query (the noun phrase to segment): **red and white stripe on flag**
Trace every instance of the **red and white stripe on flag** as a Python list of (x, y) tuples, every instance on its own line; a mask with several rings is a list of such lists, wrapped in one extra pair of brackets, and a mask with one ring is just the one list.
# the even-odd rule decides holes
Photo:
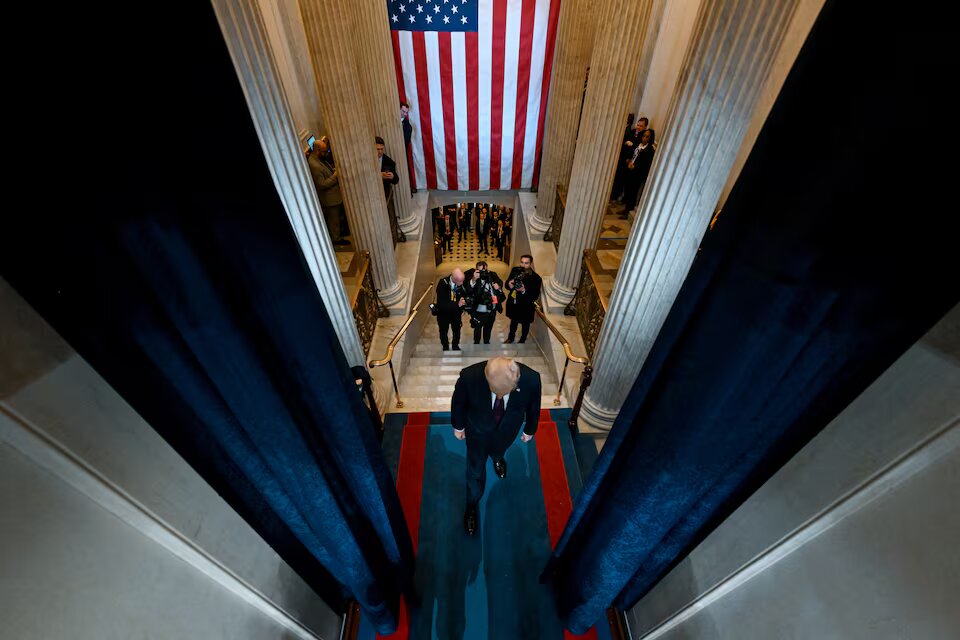
[[(448, 190), (487, 190), (529, 188), (537, 183), (560, 0), (470, 0), (478, 3), (476, 31), (461, 32), (392, 30), (392, 36), (400, 99), (410, 104), (412, 172), (416, 188)], [(421, 0), (417, 3), (430, 10), (429, 0)]]

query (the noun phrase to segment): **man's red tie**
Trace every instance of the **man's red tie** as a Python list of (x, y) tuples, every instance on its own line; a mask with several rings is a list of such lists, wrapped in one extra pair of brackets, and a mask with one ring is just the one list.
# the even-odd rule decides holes
[(498, 427), (505, 413), (504, 400), (502, 397), (496, 397), (493, 407), (493, 414), (496, 426), (497, 425)]

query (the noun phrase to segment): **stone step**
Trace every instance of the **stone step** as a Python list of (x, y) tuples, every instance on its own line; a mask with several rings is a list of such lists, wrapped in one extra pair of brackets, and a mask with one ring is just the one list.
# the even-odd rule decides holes
[[(401, 395), (413, 398), (442, 397), (450, 398), (454, 392), (455, 384), (441, 384), (419, 385), (407, 384), (401, 383), (400, 389)], [(541, 382), (542, 394), (555, 396), (557, 389), (555, 384), (549, 384)]]
[[(478, 344), (460, 342), (461, 353), (470, 354), (480, 353), (487, 357), (505, 356), (503, 357), (536, 356), (541, 355), (541, 351), (535, 343), (513, 344), (492, 343), (488, 344)], [(443, 351), (442, 346), (437, 342), (426, 344), (421, 342), (416, 346), (413, 356), (438, 356), (448, 354), (450, 351)]]
[[(486, 360), (486, 358), (435, 359), (429, 358), (411, 358), (401, 379), (411, 376), (428, 376), (432, 377), (449, 375), (458, 376), (461, 370), (466, 367)], [(531, 358), (521, 357), (517, 361), (528, 366), (541, 374), (541, 379), (545, 382), (556, 382), (543, 357)]]
[[(459, 371), (438, 373), (428, 370), (418, 370), (404, 374), (401, 385), (421, 386), (438, 385), (445, 385), (450, 386), (455, 384), (459, 377)], [(552, 384), (556, 386), (555, 381), (549, 376), (541, 375), (541, 385)]]
[[(401, 391), (401, 396), (405, 406), (401, 408), (395, 408), (395, 403), (391, 402), (388, 408), (388, 413), (399, 412), (405, 413), (408, 412), (443, 412), (450, 411), (450, 397), (416, 397), (404, 395)], [(545, 409), (556, 408), (564, 408), (569, 406), (564, 398), (561, 398), (561, 405), (554, 405), (555, 395), (541, 395), (541, 408)]]

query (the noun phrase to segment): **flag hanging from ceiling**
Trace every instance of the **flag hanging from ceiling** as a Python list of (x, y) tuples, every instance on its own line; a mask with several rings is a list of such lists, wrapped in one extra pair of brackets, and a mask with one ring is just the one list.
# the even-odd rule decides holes
[(561, 0), (387, 0), (400, 100), (410, 103), (410, 122), (413, 127), (409, 157), (415, 188), (474, 190), (527, 188), (536, 185), (559, 10)]

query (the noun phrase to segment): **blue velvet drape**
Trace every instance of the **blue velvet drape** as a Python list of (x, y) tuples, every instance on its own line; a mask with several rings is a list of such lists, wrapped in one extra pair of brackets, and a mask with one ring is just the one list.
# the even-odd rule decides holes
[[(955, 154), (957, 136), (943, 92), (951, 77), (946, 35), (919, 31), (940, 28), (930, 15), (913, 24), (900, 13), (895, 35), (883, 6), (828, 1), (714, 230), (705, 237), (700, 253), (607, 440), (542, 579), (553, 581), (569, 629), (582, 633), (611, 603), (628, 608), (960, 299), (955, 205), (943, 212), (945, 187), (956, 177), (936, 159), (939, 146)], [(924, 136), (900, 136), (892, 117), (907, 110), (923, 114)]]
[(334, 609), (342, 611), (346, 600), (355, 597), (378, 630), (388, 633), (396, 626), (400, 593), (411, 593), (413, 562), (412, 547), (392, 479), (381, 454), (373, 425), (354, 383), (345, 358), (276, 193), (231, 62), (209, 3), (185, 3), (151, 7), (151, 17), (139, 23), (111, 7), (98, 21), (99, 7), (88, 6), (82, 45), (57, 55), (68, 67), (54, 85), (71, 98), (69, 115), (82, 131), (56, 141), (58, 149), (31, 169), (42, 176), (48, 196), (41, 211), (9, 211), (1, 238), (2, 274)]

